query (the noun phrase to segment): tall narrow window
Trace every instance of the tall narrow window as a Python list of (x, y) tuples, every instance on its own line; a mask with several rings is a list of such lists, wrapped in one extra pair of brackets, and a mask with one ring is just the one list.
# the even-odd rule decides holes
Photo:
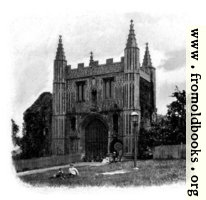
[(105, 99), (109, 99), (113, 97), (112, 92), (113, 94), (113, 86), (114, 78), (113, 77), (111, 78), (105, 78), (104, 81), (104, 87), (103, 85), (104, 89), (103, 87), (104, 93), (104, 97)]
[(76, 128), (76, 119), (77, 118), (73, 117), (71, 119), (71, 128), (74, 132)]
[(92, 102), (95, 103), (97, 102), (97, 91), (96, 90), (92, 90)]
[(80, 81), (82, 82), (78, 82), (76, 83), (77, 89), (77, 101), (80, 102), (85, 101), (85, 81)]

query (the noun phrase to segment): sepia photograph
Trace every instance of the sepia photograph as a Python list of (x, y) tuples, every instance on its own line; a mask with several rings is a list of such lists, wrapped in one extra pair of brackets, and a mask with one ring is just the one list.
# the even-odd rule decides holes
[[(10, 83), (4, 89), (10, 94), (9, 101), (11, 111), (8, 117), (9, 127), (7, 150), (8, 167), (10, 171), (12, 188), (17, 186), (17, 191), (22, 194), (26, 191), (25, 198), (30, 191), (34, 198), (38, 198), (38, 192), (61, 198), (66, 197), (69, 192), (79, 193), (86, 198), (86, 190), (99, 196), (98, 190), (107, 195), (116, 196), (116, 192), (125, 192), (123, 197), (127, 198), (126, 194), (138, 194), (146, 199), (160, 195), (160, 199), (171, 198), (182, 199), (187, 193), (186, 188), (188, 160), (188, 143), (188, 122), (186, 118), (189, 112), (186, 78), (187, 59), (187, 31), (188, 25), (196, 23), (198, 17), (188, 14), (190, 10), (184, 9), (182, 3), (178, 8), (174, 5), (158, 4), (158, 5), (143, 3), (138, 8), (138, 2), (130, 1), (118, 5), (113, 2), (98, 3), (93, 1), (74, 3), (70, 1), (66, 3), (36, 4), (26, 5), (19, 10), (12, 7), (13, 13), (6, 21), (8, 34), (4, 44), (8, 44), (8, 60), (10, 67), (9, 78), (4, 77)], [(194, 28), (192, 34), (195, 41), (192, 47), (197, 48), (198, 29)], [(59, 190), (64, 190), (66, 196), (60, 195)], [(201, 75), (193, 75), (197, 77), (201, 80)], [(22, 4), (15, 4), (18, 9)], [(199, 23), (204, 22), (202, 17)], [(191, 194), (194, 192), (192, 187)]]
[[(60, 29), (53, 29), (52, 35), (48, 28), (43, 34), (33, 34), (33, 40), (28, 35), (30, 31), (20, 35), (14, 31), (16, 37), (28, 37), (19, 48), (18, 44), (19, 40), (15, 43), (16, 48), (14, 61), (21, 63), (21, 71), (16, 74), (17, 87), (15, 99), (17, 104), (14, 109), (22, 121), (21, 125), (16, 122), (16, 118), (12, 118), (12, 137), (15, 148), (12, 152), (13, 163), (20, 179), (32, 185), (71, 186), (123, 186), (159, 185), (163, 184), (185, 182), (185, 146), (186, 138), (185, 107), (186, 103), (185, 92), (185, 49), (183, 45), (185, 38), (179, 38), (178, 44), (174, 43), (173, 38), (169, 39), (170, 35), (162, 40), (163, 34), (154, 24), (155, 20), (164, 29), (162, 19), (139, 13), (127, 13), (123, 15), (107, 15), (89, 14), (58, 25), (65, 26)], [(31, 22), (27, 19), (27, 28), (39, 28), (39, 19), (35, 19)], [(169, 24), (176, 18), (165, 18)]]

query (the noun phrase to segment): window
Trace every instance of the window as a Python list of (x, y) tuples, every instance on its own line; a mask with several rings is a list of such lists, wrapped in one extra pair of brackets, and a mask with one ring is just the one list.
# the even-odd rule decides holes
[(92, 102), (95, 103), (97, 102), (97, 91), (96, 90), (92, 90)]
[(113, 86), (114, 78), (105, 78), (104, 80), (104, 84), (103, 88), (104, 92), (104, 97), (105, 99), (109, 99), (112, 98)]
[(76, 129), (76, 119), (77, 118), (73, 117), (71, 119), (71, 128), (74, 132)]
[(80, 102), (85, 101), (85, 81), (80, 81), (82, 82), (78, 82), (76, 83), (77, 87), (77, 101)]

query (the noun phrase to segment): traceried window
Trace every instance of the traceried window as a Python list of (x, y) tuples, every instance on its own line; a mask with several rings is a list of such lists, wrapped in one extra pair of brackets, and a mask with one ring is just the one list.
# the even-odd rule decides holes
[(76, 86), (77, 90), (76, 92), (77, 96), (77, 101), (80, 102), (85, 101), (85, 81), (81, 81), (79, 82), (76, 83), (77, 88)]
[(103, 79), (104, 81), (103, 89), (104, 93), (104, 97), (105, 99), (109, 99), (113, 98), (113, 87), (114, 79), (112, 76), (111, 78), (107, 78)]

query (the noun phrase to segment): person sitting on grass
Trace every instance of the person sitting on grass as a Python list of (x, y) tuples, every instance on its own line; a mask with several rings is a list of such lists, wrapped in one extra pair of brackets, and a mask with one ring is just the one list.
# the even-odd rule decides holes
[(101, 163), (106, 164), (110, 163), (110, 158), (108, 157), (104, 157), (106, 158), (103, 158)]
[(65, 175), (62, 169), (60, 167), (58, 170), (51, 178), (58, 178), (65, 179)]
[(73, 177), (74, 176), (79, 176), (79, 172), (78, 171), (74, 166), (73, 164), (70, 164), (68, 171), (68, 175)]

